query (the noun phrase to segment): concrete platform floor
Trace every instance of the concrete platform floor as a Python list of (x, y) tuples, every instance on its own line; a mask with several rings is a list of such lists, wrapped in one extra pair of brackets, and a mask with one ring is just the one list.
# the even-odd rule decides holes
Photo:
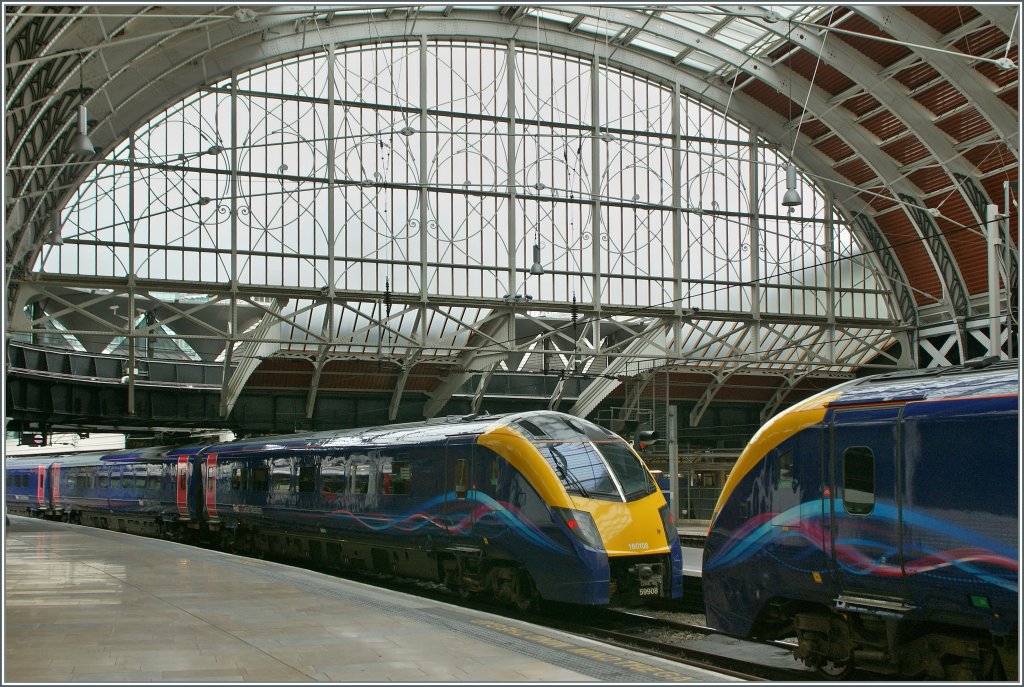
[(274, 683), (295, 682), (421, 683), (436, 682), (721, 682), (733, 679), (519, 622), (284, 565), (99, 529), (11, 516), (5, 537), (4, 584), (4, 683), (139, 682), (208, 683), (245, 682)]

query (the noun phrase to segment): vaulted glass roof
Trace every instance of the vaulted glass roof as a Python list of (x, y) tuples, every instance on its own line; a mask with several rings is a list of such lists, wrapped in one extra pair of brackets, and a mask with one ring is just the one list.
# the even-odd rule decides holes
[[(1006, 7), (903, 8), (796, 5), (703, 6), (599, 5), (445, 5), (17, 7), (8, 11), (8, 186), (7, 261), (15, 338), (41, 327), (88, 350), (111, 351), (138, 337), (181, 339), (170, 347), (147, 342), (146, 351), (225, 364), (273, 359), (389, 361), (406, 370), (419, 364), (446, 365), (430, 393), (439, 398), (494, 368), (531, 374), (555, 360), (568, 375), (584, 370), (607, 382), (661, 365), (726, 372), (740, 367), (787, 375), (805, 369), (848, 375), (928, 317), (974, 317), (983, 208), (1016, 173), (1016, 46), (998, 29), (1015, 18)], [(87, 104), (95, 157), (71, 153), (76, 103)], [(1008, 248), (1003, 272), (1016, 278), (1016, 250)], [(948, 80), (966, 64), (979, 79)], [(799, 206), (781, 203), (787, 190), (801, 195)], [(909, 37), (898, 46), (886, 31)]]

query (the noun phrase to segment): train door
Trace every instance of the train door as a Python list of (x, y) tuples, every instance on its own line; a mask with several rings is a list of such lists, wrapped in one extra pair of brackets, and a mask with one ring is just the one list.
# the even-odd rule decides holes
[(216, 523), (220, 521), (217, 506), (217, 453), (211, 453), (200, 459), (202, 491), (204, 502), (204, 509), (198, 509), (200, 513), (205, 512), (205, 516), (210, 523)]
[(879, 407), (836, 410), (831, 426), (832, 556), (839, 582), (845, 593), (902, 599), (907, 595), (901, 543), (902, 520), (899, 493), (899, 425), (902, 406)]
[(36, 466), (36, 508), (40, 515), (46, 512), (46, 486), (47, 475), (46, 466), (41, 464)]
[(189, 467), (189, 456), (180, 454), (177, 458), (176, 473), (176, 502), (179, 518), (182, 520), (189, 520), (190, 518), (188, 497), (189, 499), (189, 481), (188, 477)]
[(474, 504), (472, 475), (473, 467), (473, 453), (475, 445), (475, 437), (454, 437), (449, 439), (446, 446), (445, 469), (445, 483), (444, 522), (450, 536), (454, 539), (462, 539), (473, 532)]

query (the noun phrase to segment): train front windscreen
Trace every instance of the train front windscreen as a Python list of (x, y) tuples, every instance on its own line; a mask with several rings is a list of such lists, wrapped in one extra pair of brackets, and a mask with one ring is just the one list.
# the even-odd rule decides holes
[(538, 450), (555, 471), (567, 492), (589, 498), (623, 501), (633, 501), (653, 493), (658, 487), (640, 459), (632, 452), (626, 442), (616, 435), (586, 421), (558, 416), (547, 416), (521, 420), (515, 424), (535, 439)]

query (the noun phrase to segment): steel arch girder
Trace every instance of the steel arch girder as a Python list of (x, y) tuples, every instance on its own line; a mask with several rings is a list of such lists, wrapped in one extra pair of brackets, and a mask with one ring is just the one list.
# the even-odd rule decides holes
[(850, 5), (850, 9), (892, 36), (899, 36), (918, 57), (931, 66), (950, 84), (959, 90), (977, 109), (1019, 160), (1019, 115), (1009, 106), (982, 87), (977, 74), (949, 54), (915, 47), (921, 45), (940, 47), (936, 43), (941, 36), (938, 32), (919, 20), (906, 10), (897, 6)]

